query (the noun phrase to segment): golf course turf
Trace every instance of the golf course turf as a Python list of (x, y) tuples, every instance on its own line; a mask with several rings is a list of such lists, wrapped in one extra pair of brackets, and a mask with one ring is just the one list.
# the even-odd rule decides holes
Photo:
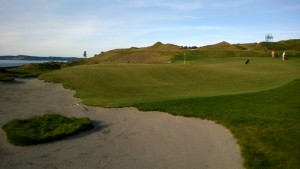
[(70, 88), (76, 91), (76, 96), (83, 99), (84, 104), (105, 107), (115, 107), (134, 106), (142, 110), (157, 110), (177, 115), (202, 118), (212, 120), (223, 125), (233, 133), (242, 149), (244, 160), (245, 168), (298, 168), (300, 164), (299, 160), (300, 118), (300, 79), (300, 58), (294, 58), (287, 61), (269, 57), (251, 57), (250, 65), (245, 65), (245, 57), (229, 57), (211, 58), (207, 57), (197, 60), (188, 60), (186, 65), (179, 59), (170, 64), (118, 64), (114, 63), (76, 66), (44, 74), (40, 78), (46, 81), (63, 83), (66, 88)]

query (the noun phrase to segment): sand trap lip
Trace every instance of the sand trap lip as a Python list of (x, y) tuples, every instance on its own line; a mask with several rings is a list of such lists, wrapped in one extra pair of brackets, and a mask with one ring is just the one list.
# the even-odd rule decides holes
[(136, 169), (145, 168), (165, 169), (167, 168), (178, 169), (186, 168), (191, 169), (207, 168), (238, 169), (243, 168), (240, 150), (230, 131), (221, 126), (210, 121), (193, 118), (188, 118), (170, 115), (166, 113), (156, 112), (141, 112), (134, 108), (114, 108), (110, 109), (84, 106), (88, 111), (77, 105), (81, 101), (73, 96), (74, 92), (63, 88), (61, 84), (51, 84), (35, 79), (18, 79), (18, 83), (4, 83), (0, 82), (0, 123), (1, 127), (10, 120), (16, 118), (25, 118), (34, 115), (39, 115), (46, 112), (53, 112), (62, 114), (67, 116), (84, 117), (88, 117), (93, 120), (96, 126), (94, 130), (74, 136), (55, 142), (35, 146), (23, 147), (16, 147), (7, 143), (4, 131), (0, 129), (0, 166), (7, 168), (77, 168)]

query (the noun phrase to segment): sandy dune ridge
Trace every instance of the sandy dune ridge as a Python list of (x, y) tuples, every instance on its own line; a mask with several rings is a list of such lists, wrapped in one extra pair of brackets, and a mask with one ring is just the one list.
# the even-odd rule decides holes
[(67, 116), (84, 117), (89, 117), (94, 123), (96, 127), (92, 130), (54, 142), (33, 146), (23, 147), (19, 147), (11, 145), (7, 142), (5, 133), (1, 128), (0, 133), (0, 168), (4, 168), (8, 169), (13, 168), (60, 168), (65, 169), (69, 168), (88, 169), (100, 168), (111, 169), (225, 169), (243, 169), (240, 149), (229, 130), (220, 125), (210, 121), (193, 118), (188, 118), (170, 115), (166, 113), (158, 112), (141, 112), (134, 108), (113, 108), (109, 109), (97, 107), (91, 107), (83, 105), (86, 110), (80, 106), (80, 99), (73, 97), (74, 91), (63, 88), (61, 84), (51, 84), (35, 79), (17, 79), (17, 82), (7, 83), (0, 82), (0, 123), (1, 127), (8, 121), (17, 118), (26, 118), (35, 115), (40, 115), (46, 113), (59, 113)]

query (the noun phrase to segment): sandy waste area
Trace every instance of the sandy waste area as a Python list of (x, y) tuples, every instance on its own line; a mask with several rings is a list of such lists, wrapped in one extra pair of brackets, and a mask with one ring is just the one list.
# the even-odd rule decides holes
[[(84, 106), (87, 110), (83, 109), (80, 105), (80, 99), (73, 97), (74, 91), (64, 89), (61, 84), (51, 84), (35, 79), (18, 79), (14, 82), (5, 83), (0, 81), (0, 123), (1, 127), (0, 132), (0, 168), (7, 169), (13, 169), (18, 168), (27, 169), (50, 169), (54, 168), (63, 169), (160, 169), (243, 169), (242, 165), (243, 161), (241, 156), (240, 149), (229, 130), (218, 124), (211, 121), (192, 118), (179, 117), (160, 112), (141, 112), (134, 108), (113, 108), (109, 109), (105, 108)], [(35, 115), (41, 115), (46, 113), (56, 113), (76, 117), (89, 117), (95, 125), (94, 129), (74, 135), (58, 141), (32, 146), (21, 147), (12, 145), (7, 142), (6, 135), (2, 128), (3, 125), (9, 121), (16, 118), (26, 118)]]

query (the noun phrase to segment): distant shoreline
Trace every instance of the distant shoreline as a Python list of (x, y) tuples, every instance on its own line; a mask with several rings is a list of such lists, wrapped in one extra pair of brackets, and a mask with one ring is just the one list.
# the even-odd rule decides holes
[(9, 55), (3, 55), (5, 56), (0, 56), (0, 60), (29, 60), (46, 61), (72, 61), (80, 59), (76, 57), (66, 57), (52, 56), (44, 57), (36, 56), (20, 55), (15, 56)]
[(68, 61), (60, 60), (1, 60), (0, 58), (0, 68), (11, 68), (20, 66), (25, 64), (38, 63), (53, 62), (66, 62)]

